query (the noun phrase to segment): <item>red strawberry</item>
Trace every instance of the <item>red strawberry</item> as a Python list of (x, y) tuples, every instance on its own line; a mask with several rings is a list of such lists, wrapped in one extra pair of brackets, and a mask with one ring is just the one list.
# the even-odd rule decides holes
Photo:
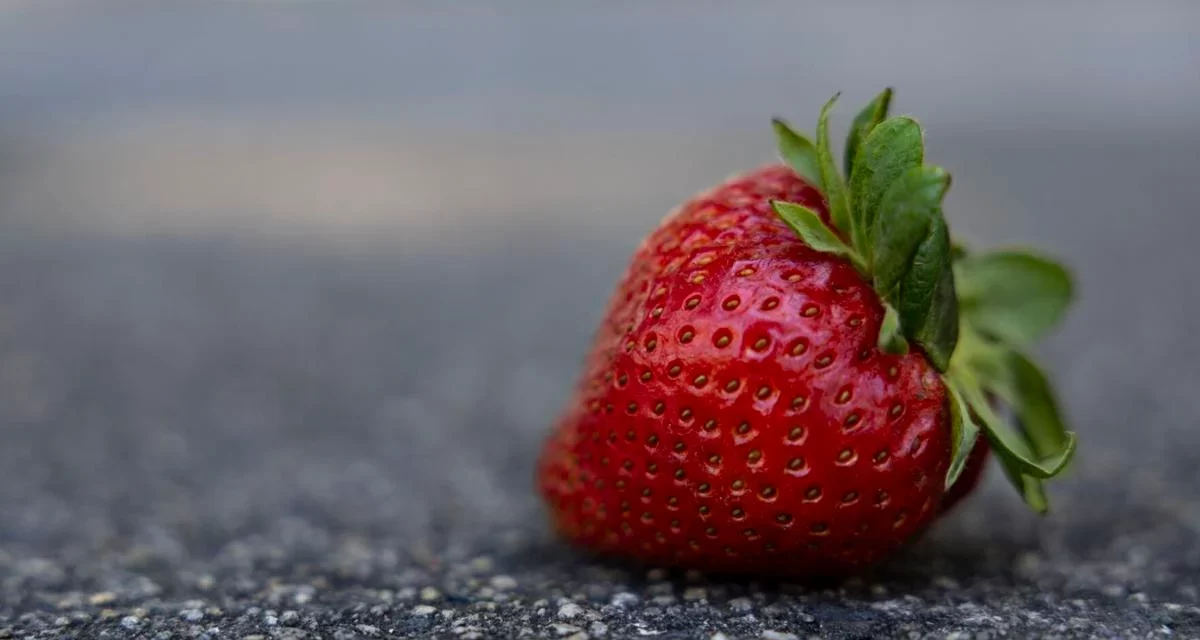
[[(946, 500), (982, 430), (1031, 505), (1045, 509), (1040, 480), (1061, 471), (1074, 449), (1074, 437), (1064, 430), (1041, 372), (1015, 350), (1054, 324), (1069, 295), (1061, 267), (1023, 253), (971, 255), (951, 246), (939, 205), (949, 181), (945, 171), (924, 165), (920, 127), (910, 117), (886, 118), (890, 89), (859, 113), (847, 142), (846, 183), (833, 165), (826, 126), (832, 99), (821, 115), (816, 146), (777, 120), (781, 151), (790, 166), (772, 165), (733, 179), (685, 203), (643, 241), (610, 301), (578, 386), (539, 460), (538, 483), (558, 531), (584, 548), (651, 563), (721, 571), (809, 574), (840, 573), (878, 561), (930, 524)], [(1023, 423), (1023, 432), (1005, 425), (982, 400), (990, 393), (1007, 400)]]

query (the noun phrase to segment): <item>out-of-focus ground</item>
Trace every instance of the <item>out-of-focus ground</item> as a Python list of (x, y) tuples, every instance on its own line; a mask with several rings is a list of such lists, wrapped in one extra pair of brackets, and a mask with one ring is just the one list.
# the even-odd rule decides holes
[[(1008, 633), (1012, 637), (1200, 635), (1199, 341), (1195, 336), (1200, 145), (1200, 5), (1092, 3), (1021, 9), (914, 2), (821, 10), (773, 1), (749, 7), (675, 3), (564, 9), (550, 3), (513, 3), (510, 7), (248, 3), (142, 6), (0, 4), (0, 636), (404, 636), (756, 636), (766, 631), (832, 637)], [(930, 158), (954, 172), (949, 219), (972, 244), (1031, 243), (1064, 257), (1078, 276), (1080, 301), (1068, 324), (1041, 349), (1083, 443), (1075, 470), (1053, 488), (1054, 513), (1040, 520), (1025, 512), (994, 472), (983, 492), (910, 553), (873, 575), (833, 589), (723, 582), (612, 567), (571, 553), (550, 540), (530, 490), (530, 467), (541, 437), (571, 382), (605, 296), (639, 237), (679, 200), (729, 174), (773, 158), (767, 118), (780, 113), (809, 128), (829, 93), (846, 90), (840, 123), (885, 83), (898, 87), (897, 109), (917, 114), (927, 126)]]

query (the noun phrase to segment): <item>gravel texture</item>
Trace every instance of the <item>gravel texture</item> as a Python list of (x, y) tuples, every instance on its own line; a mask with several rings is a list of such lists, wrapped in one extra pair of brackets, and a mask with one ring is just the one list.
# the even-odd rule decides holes
[[(993, 471), (983, 491), (907, 553), (872, 573), (837, 585), (766, 584), (603, 563), (565, 548), (550, 537), (530, 489), (530, 468), (545, 427), (564, 396), (609, 287), (636, 237), (629, 235), (494, 233), (478, 245), (416, 248), (397, 239), (396, 247), (336, 256), (279, 242), (149, 238), (5, 239), (0, 258), (0, 619), (0, 639), (76, 637), (145, 638), (886, 638), (1200, 638), (1200, 452), (1196, 278), (1200, 272), (1189, 246), (1200, 227), (1177, 203), (1197, 201), (1191, 147), (1177, 149), (1178, 164), (1160, 161), (1162, 148), (1074, 166), (1048, 146), (1038, 166), (1014, 169), (1061, 217), (1014, 211), (1004, 234), (1020, 236), (1041, 223), (1043, 244), (1065, 254), (1081, 276), (1083, 298), (1070, 323), (1039, 354), (1057, 375), (1065, 405), (1084, 440), (1073, 473), (1053, 486), (1054, 512), (1043, 520), (1028, 514)], [(1126, 190), (1049, 190), (1035, 179), (1048, 165), (1070, 186), (1122, 174)], [(992, 207), (966, 217), (977, 230)]]

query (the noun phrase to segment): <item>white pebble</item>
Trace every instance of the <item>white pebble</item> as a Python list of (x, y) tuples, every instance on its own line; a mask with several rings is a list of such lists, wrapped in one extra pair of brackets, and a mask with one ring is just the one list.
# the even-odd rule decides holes
[(413, 615), (421, 616), (425, 616), (434, 614), (438, 610), (434, 607), (429, 605), (416, 605), (412, 610)]
[(507, 575), (497, 575), (491, 579), (490, 583), (493, 588), (500, 591), (510, 590), (516, 588), (518, 584), (516, 580), (512, 577)]
[(580, 615), (583, 611), (582, 607), (574, 603), (569, 602), (559, 607), (557, 614), (558, 617), (567, 619), (574, 618)]
[(611, 599), (611, 603), (616, 606), (625, 607), (631, 607), (637, 604), (639, 600), (638, 596), (632, 593), (626, 592), (620, 592), (613, 595)]
[(729, 600), (728, 604), (732, 610), (743, 613), (749, 611), (753, 608), (753, 603), (749, 598), (743, 597), (740, 597)]

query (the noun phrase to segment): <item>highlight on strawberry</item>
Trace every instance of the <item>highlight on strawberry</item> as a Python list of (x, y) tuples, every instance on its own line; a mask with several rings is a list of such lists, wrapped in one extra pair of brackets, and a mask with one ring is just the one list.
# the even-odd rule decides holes
[(1027, 350), (1059, 322), (1073, 297), (1068, 270), (1045, 256), (1019, 249), (975, 253), (953, 241), (941, 206), (952, 181), (947, 170), (925, 163), (922, 127), (911, 116), (888, 116), (893, 92), (888, 88), (852, 120), (839, 172), (830, 146), (829, 121), (837, 95), (821, 111), (814, 142), (779, 119), (772, 122), (783, 161), (728, 180), (684, 203), (643, 240), (610, 300), (573, 395), (548, 438), (538, 463), (537, 484), (557, 531), (584, 549), (647, 563), (723, 572), (837, 576), (876, 563), (910, 541), (976, 484), (990, 451), (1023, 500), (1038, 513), (1049, 508), (1043, 482), (1063, 472), (1076, 448), (1076, 436), (1066, 428), (1047, 377)]

